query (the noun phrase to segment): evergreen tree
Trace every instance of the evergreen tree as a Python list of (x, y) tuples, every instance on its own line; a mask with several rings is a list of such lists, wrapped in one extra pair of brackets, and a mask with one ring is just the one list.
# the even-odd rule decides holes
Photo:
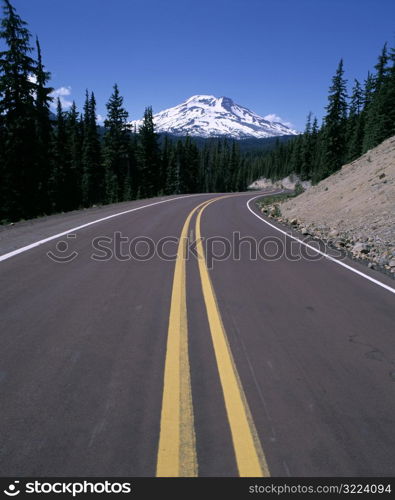
[(105, 121), (105, 129), (103, 153), (105, 172), (105, 179), (106, 191), (105, 196), (108, 203), (131, 199), (131, 168), (129, 154), (129, 134), (126, 125), (128, 116), (128, 112), (123, 108), (123, 99), (120, 95), (117, 83), (113, 88), (114, 90), (107, 104), (107, 118)]
[(224, 191), (224, 183), (225, 185), (224, 177), (223, 153), (224, 142), (219, 138), (213, 145), (211, 153), (212, 158), (211, 161), (210, 169), (212, 180), (211, 178), (212, 190), (215, 192), (220, 192)]
[(313, 121), (311, 135), (311, 166), (309, 176), (313, 181), (314, 173), (317, 169), (317, 167), (320, 163), (320, 159), (319, 155), (320, 149), (320, 130), (316, 116)]
[(374, 91), (375, 85), (375, 81), (373, 75), (372, 75), (369, 70), (367, 77), (364, 82), (363, 104), (363, 108), (365, 112), (366, 111), (371, 103), (373, 98)]
[(103, 198), (103, 190), (104, 178), (101, 166), (101, 148), (97, 129), (96, 114), (96, 103), (93, 91), (90, 96), (87, 90), (84, 107), (83, 124), (82, 164), (82, 201), (84, 206), (88, 206), (94, 203), (102, 202)]
[(326, 108), (327, 113), (324, 120), (322, 143), (321, 170), (319, 176), (323, 178), (339, 169), (342, 165), (346, 155), (346, 144), (345, 140), (347, 109), (347, 104), (346, 81), (344, 78), (343, 60), (341, 58), (336, 73), (332, 80), (332, 84), (329, 90), (328, 104)]
[(389, 59), (387, 48), (387, 43), (385, 43), (376, 65), (375, 64), (376, 74), (374, 80), (374, 91), (376, 92), (380, 90), (384, 83), (388, 72), (388, 68), (387, 66)]
[(312, 135), (312, 112), (308, 113), (305, 130), (301, 140), (300, 163), (299, 173), (302, 180), (308, 179), (311, 175), (313, 151), (314, 149), (314, 141)]
[(388, 58), (390, 65), (385, 68), (383, 81), (375, 97), (373, 105), (377, 114), (375, 132), (375, 146), (387, 138), (395, 134), (395, 49), (391, 49), (390, 55)]
[(349, 110), (349, 116), (354, 117), (359, 115), (362, 111), (364, 103), (364, 97), (363, 90), (360, 83), (357, 79), (354, 79), (354, 85), (352, 91), (351, 100)]
[(180, 188), (182, 193), (193, 193), (197, 191), (199, 180), (199, 171), (200, 167), (199, 152), (195, 144), (194, 144), (188, 135), (183, 145), (180, 140), (178, 149), (180, 158), (179, 159), (181, 167), (180, 174)]
[(47, 212), (50, 208), (50, 203), (48, 193), (48, 182), (50, 175), (50, 142), (51, 134), (50, 105), (52, 98), (50, 95), (53, 89), (47, 85), (50, 78), (50, 73), (45, 70), (42, 61), (41, 47), (38, 39), (36, 36), (37, 61), (37, 65), (35, 73), (36, 79), (36, 98), (35, 102), (36, 112), (35, 129), (36, 127), (36, 152), (35, 156), (37, 173), (39, 182), (38, 187), (36, 201), (37, 207), (40, 212)]
[(395, 134), (395, 48), (392, 48), (390, 54), (389, 59), (391, 64), (388, 70), (388, 73), (383, 91), (383, 101), (382, 105), (386, 110), (383, 126), (385, 127), (386, 133), (385, 138), (390, 137)]
[(162, 151), (161, 158), (161, 168), (163, 179), (164, 190), (164, 194), (172, 194), (169, 183), (170, 169), (170, 157), (172, 150), (172, 143), (169, 138), (167, 134), (166, 134), (163, 141)]
[(164, 189), (164, 186), (159, 186), (160, 164), (160, 153), (158, 144), (158, 140), (153, 121), (152, 107), (147, 107), (145, 111), (142, 125), (139, 131), (138, 159), (138, 163), (140, 182), (140, 193), (141, 197), (151, 197), (157, 195), (159, 189)]
[(237, 142), (233, 140), (232, 146), (228, 172), (227, 181), (227, 191), (238, 191), (237, 180), (237, 175), (238, 169), (240, 162), (240, 150)]
[(357, 158), (362, 154), (362, 150), (364, 133), (364, 122), (365, 116), (362, 112), (364, 103), (364, 99), (363, 90), (359, 81), (355, 78), (352, 93), (347, 124), (347, 133), (346, 137), (347, 141), (347, 154), (346, 161), (348, 162)]
[(60, 99), (58, 97), (57, 102), (56, 124), (52, 140), (52, 167), (48, 185), (49, 195), (51, 202), (51, 210), (57, 212), (65, 210), (67, 208), (67, 194), (65, 189), (67, 173), (67, 143), (65, 122), (65, 118)]
[(69, 111), (66, 115), (66, 121), (65, 125), (66, 133), (67, 148), (66, 157), (68, 162), (67, 169), (67, 182), (65, 188), (67, 192), (67, 209), (76, 209), (82, 206), (82, 142), (83, 128), (75, 102), (73, 102)]
[(129, 134), (130, 132), (129, 141), (129, 153), (130, 171), (130, 175), (131, 199), (135, 199), (138, 198), (139, 188), (140, 184), (139, 179), (139, 173), (137, 161), (138, 141), (138, 133), (132, 133), (129, 127)]
[(386, 128), (384, 124), (386, 109), (384, 108), (386, 91), (385, 86), (385, 82), (388, 70), (387, 65), (388, 61), (387, 44), (385, 44), (375, 66), (376, 72), (371, 81), (371, 96), (365, 111), (364, 124), (364, 130), (363, 151), (366, 151), (372, 148), (381, 142), (386, 136)]
[[(245, 179), (245, 173), (247, 169), (247, 167), (245, 164), (246, 160), (242, 157), (240, 157), (240, 158), (236, 174), (235, 175), (235, 179), (234, 190), (237, 191), (242, 191), (246, 189), (248, 185), (248, 184)], [(259, 174), (255, 177), (256, 176), (253, 176), (255, 181), (260, 175)]]
[(201, 151), (200, 174), (201, 184), (203, 192), (210, 192), (213, 190), (212, 185), (212, 181), (211, 160), (209, 143), (207, 141), (204, 146), (202, 153)]
[(295, 173), (301, 175), (301, 170), (303, 159), (303, 143), (306, 139), (308, 142), (308, 135), (304, 136), (302, 135), (295, 138), (292, 142), (292, 152), (286, 164), (286, 168), (281, 172), (280, 177), (286, 177), (290, 173)]
[(180, 187), (180, 166), (179, 159), (177, 156), (176, 149), (172, 148), (169, 153), (169, 159), (167, 171), (166, 182), (165, 193), (169, 195), (174, 194), (178, 194), (181, 192)]
[(0, 125), (2, 142), (1, 155), (1, 174), (2, 178), (1, 199), (1, 212), (0, 219), (16, 220), (22, 217), (35, 216), (39, 210), (36, 204), (39, 179), (33, 152), (35, 148), (36, 139), (35, 122), (36, 114), (34, 102), (34, 97), (37, 87), (32, 77), (35, 73), (37, 65), (31, 56), (30, 35), (25, 23), (16, 12), (9, 0), (4, 0), (3, 8), (4, 16), (1, 22), (0, 38), (4, 40), (6, 50), (0, 52)]

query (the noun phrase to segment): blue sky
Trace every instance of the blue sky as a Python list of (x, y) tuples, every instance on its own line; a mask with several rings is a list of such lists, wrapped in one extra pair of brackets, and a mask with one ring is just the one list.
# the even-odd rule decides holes
[(86, 88), (94, 91), (98, 102), (98, 114), (105, 116), (105, 105), (114, 83), (118, 83), (131, 119), (140, 119), (146, 105), (152, 105), (155, 112), (178, 104), (193, 94), (210, 94), (228, 97), (262, 115), (274, 114), (303, 130), (306, 116), (310, 110), (321, 118), (326, 104), (327, 90), (340, 58), (344, 57), (346, 77), (352, 82), (354, 77), (362, 80), (374, 65), (384, 41), (395, 47), (395, 2), (391, 0), (111, 0), (11, 0), (21, 17), (28, 22), (30, 31), (40, 37), (45, 65), (52, 74), (52, 86), (60, 92), (65, 103), (74, 99), (81, 110)]

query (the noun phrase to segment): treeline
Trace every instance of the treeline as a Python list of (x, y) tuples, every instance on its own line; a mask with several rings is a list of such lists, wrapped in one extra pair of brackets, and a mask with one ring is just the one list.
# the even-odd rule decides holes
[(250, 174), (251, 178), (266, 177), (279, 180), (294, 172), (303, 180), (310, 179), (316, 183), (336, 171), (343, 165), (354, 160), (389, 137), (395, 134), (395, 49), (388, 51), (385, 43), (373, 73), (368, 73), (366, 80), (362, 83), (355, 79), (351, 94), (347, 94), (347, 81), (344, 77), (343, 59), (339, 64), (330, 86), (326, 114), (320, 127), (310, 112), (308, 116), (305, 132), (287, 143), (279, 143), (274, 150), (261, 156), (253, 161)]
[(50, 110), (52, 89), (49, 84), (50, 76), (43, 64), (39, 42), (36, 38), (35, 52), (31, 46), (31, 36), (26, 24), (17, 13), (9, 0), (3, 0), (4, 15), (1, 22), (0, 41), (4, 42), (5, 50), (0, 52), (0, 221), (5, 222), (105, 203), (111, 203), (152, 196), (211, 191), (244, 190), (249, 180), (246, 175), (248, 169), (236, 143), (225, 140), (206, 141), (200, 149), (190, 138), (174, 140), (168, 137), (161, 141), (155, 132), (151, 108), (146, 109), (142, 126), (136, 134), (127, 127), (128, 115), (116, 84), (107, 104), (107, 116), (102, 129), (97, 125), (95, 93), (87, 91), (83, 109), (80, 114), (74, 102), (68, 111), (63, 110), (59, 98), (55, 117)]

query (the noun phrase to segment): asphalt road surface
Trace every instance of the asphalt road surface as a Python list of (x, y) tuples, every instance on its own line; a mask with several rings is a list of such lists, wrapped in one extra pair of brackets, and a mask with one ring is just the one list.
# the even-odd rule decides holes
[[(255, 202), (250, 194), (204, 195), (135, 202), (106, 210), (104, 219), (13, 254), (3, 247), (0, 258), (0, 476), (395, 476), (395, 299), (393, 279), (345, 259), (342, 266), (288, 237), (258, 217)], [(52, 236), (74, 228), (59, 222), (59, 231), (54, 224)], [(76, 221), (74, 227), (88, 224)]]

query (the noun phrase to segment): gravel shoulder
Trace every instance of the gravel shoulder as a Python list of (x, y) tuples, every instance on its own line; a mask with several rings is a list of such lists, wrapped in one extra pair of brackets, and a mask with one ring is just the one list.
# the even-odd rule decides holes
[(325, 241), (336, 248), (342, 249), (355, 258), (365, 262), (371, 267), (384, 270), (394, 276), (395, 270), (395, 135), (351, 163), (343, 166), (341, 170), (316, 185), (309, 188), (300, 195), (282, 203), (262, 207), (263, 212), (281, 222), (290, 224), (304, 234), (308, 234)]

